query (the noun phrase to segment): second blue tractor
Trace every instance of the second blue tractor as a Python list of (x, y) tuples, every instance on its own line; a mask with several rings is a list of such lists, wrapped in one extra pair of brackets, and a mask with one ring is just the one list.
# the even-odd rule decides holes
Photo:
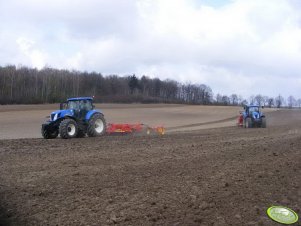
[(260, 106), (256, 105), (247, 105), (244, 107), (244, 111), (242, 113), (242, 123), (244, 128), (250, 128), (257, 127), (266, 128), (266, 117), (264, 113), (260, 110)]

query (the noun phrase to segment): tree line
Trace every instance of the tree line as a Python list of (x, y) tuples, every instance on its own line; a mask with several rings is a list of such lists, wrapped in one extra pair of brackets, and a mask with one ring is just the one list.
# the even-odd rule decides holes
[(274, 98), (260, 95), (252, 96), (247, 100), (236, 94), (233, 94), (229, 96), (220, 94), (214, 95), (210, 87), (204, 84), (183, 84), (173, 80), (161, 80), (158, 78), (151, 78), (144, 76), (138, 79), (135, 75), (121, 76), (114, 75), (104, 76), (100, 73), (92, 72), (83, 72), (72, 70), (62, 70), (51, 68), (44, 68), (40, 70), (34, 68), (22, 67), (18, 67), (11, 65), (0, 67), (0, 104), (24, 104), (55, 103), (62, 102), (71, 97), (84, 96), (94, 96), (95, 102), (106, 102), (131, 103), (135, 102), (146, 103), (174, 103), (197, 104), (207, 105), (211, 104), (222, 105), (241, 105), (249, 103), (263, 105), (270, 107), (281, 107), (287, 104), (289, 107), (301, 107), (301, 100), (290, 96), (287, 101), (280, 95)]
[(130, 103), (134, 102), (149, 103), (178, 103), (201, 104), (208, 104), (212, 103), (213, 92), (207, 85), (183, 84), (179, 83), (173, 80), (168, 79), (163, 81), (157, 78), (150, 78), (144, 75), (139, 79), (134, 75), (130, 75), (121, 77), (116, 75), (103, 76), (102, 74), (94, 72), (86, 72), (52, 69), (54, 68), (44, 68), (40, 70), (33, 68), (10, 66), (0, 67), (0, 104), (27, 104), (50, 103), (64, 102), (67, 98), (81, 96), (94, 96), (95, 102), (109, 102)]
[(301, 98), (297, 99), (293, 96), (291, 95), (286, 99), (281, 95), (280, 94), (275, 97), (264, 96), (264, 95), (259, 94), (255, 95), (251, 95), (248, 100), (244, 99), (240, 96), (236, 94), (233, 94), (229, 96), (225, 95), (217, 94), (215, 100), (215, 104), (218, 105), (231, 105), (236, 106), (241, 105), (252, 104), (266, 107), (271, 108), (273, 107), (276, 108), (286, 107), (291, 108), (297, 108), (295, 107), (301, 108)]

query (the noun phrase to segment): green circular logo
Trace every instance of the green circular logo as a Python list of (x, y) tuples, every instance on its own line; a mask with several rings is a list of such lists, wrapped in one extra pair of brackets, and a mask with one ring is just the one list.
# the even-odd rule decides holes
[(286, 207), (280, 206), (273, 206), (267, 209), (267, 215), (273, 220), (279, 223), (286, 224), (293, 224), (297, 222), (298, 220), (298, 215), (292, 210)]

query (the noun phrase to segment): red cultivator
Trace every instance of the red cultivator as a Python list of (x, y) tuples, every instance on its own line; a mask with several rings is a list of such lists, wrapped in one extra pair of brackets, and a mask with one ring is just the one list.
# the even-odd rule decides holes
[(243, 116), (241, 113), (238, 118), (238, 120), (237, 125), (241, 127), (243, 126)]
[(151, 127), (144, 124), (117, 124), (109, 123), (107, 127), (107, 134), (125, 134), (141, 132), (141, 133), (145, 132), (147, 134), (155, 133), (157, 134), (164, 135), (165, 133), (165, 128), (161, 126), (155, 127)]

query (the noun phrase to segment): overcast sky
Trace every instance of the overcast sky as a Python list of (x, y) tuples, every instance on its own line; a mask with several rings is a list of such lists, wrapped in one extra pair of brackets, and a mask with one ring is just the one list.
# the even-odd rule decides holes
[(220, 93), (229, 95), (233, 93), (240, 94), (247, 98), (252, 94), (261, 94), (271, 96), (279, 95), (301, 97), (301, 0), (84, 0), (0, 0), (1, 17), (0, 24), (0, 66), (10, 64), (41, 68), (48, 66), (56, 68), (99, 72), (104, 75), (117, 74), (121, 76), (130, 74), (145, 75), (162, 79), (172, 79), (184, 83), (188, 82), (205, 84), (211, 87), (215, 94)]

